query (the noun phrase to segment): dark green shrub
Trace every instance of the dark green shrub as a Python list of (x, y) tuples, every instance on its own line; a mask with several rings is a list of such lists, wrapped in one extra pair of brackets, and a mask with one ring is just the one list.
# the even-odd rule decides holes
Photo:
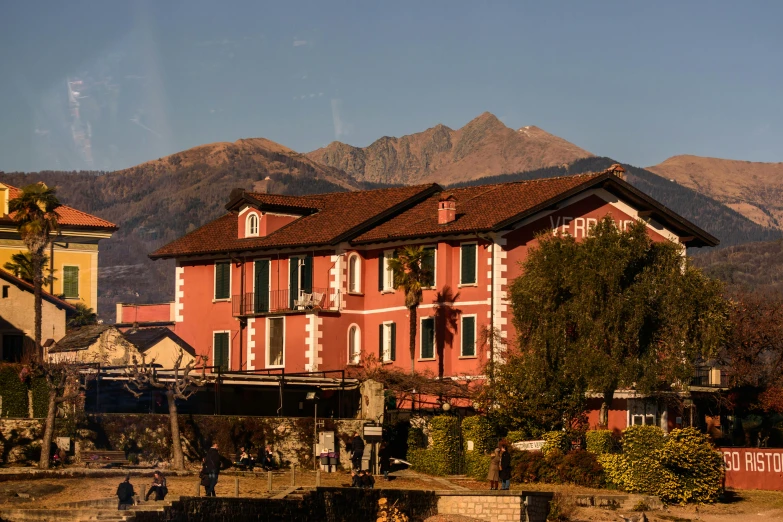
[(480, 454), (484, 454), (495, 447), (495, 443), (496, 435), (489, 421), (483, 416), (475, 415), (464, 419), (461, 426), (462, 430), (462, 436), (467, 449), (468, 441), (473, 441), (473, 447), (472, 451)]
[(603, 467), (598, 460), (596, 455), (590, 452), (583, 450), (575, 450), (564, 455), (556, 468), (558, 477), (560, 483), (577, 485), (587, 487), (599, 488), (605, 485), (605, 477)]
[(27, 383), (20, 378), (21, 365), (13, 364), (5, 364), (0, 366), (0, 397), (2, 397), (2, 417), (8, 417), (25, 418), (29, 417), (28, 400), (28, 388)]
[(576, 450), (568, 453), (564, 453), (558, 449), (554, 449), (545, 455), (541, 452), (533, 451), (520, 451), (512, 454), (512, 477), (515, 482), (524, 483), (539, 482), (557, 484), (573, 484), (588, 487), (600, 487), (605, 484), (603, 468), (595, 455), (583, 450)]
[(418, 436), (416, 432), (422, 428), (412, 427), (409, 432), (407, 459), (417, 471), (435, 475), (447, 475), (456, 473), (459, 467), (461, 456), (461, 435), (458, 418), (446, 415), (433, 417), (429, 422), (429, 436), (432, 442), (429, 448), (425, 449), (416, 446)]
[(37, 376), (31, 379), (30, 386), (32, 391), (33, 409), (34, 418), (45, 418), (48, 412), (49, 389), (45, 377)]
[(518, 483), (531, 483), (540, 481), (547, 470), (544, 456), (542, 452), (536, 451), (519, 451), (512, 454), (512, 479)]

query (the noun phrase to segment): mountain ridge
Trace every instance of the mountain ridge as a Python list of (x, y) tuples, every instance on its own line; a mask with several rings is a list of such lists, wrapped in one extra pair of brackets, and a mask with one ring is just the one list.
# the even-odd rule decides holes
[(452, 183), (499, 174), (570, 163), (593, 154), (534, 126), (523, 127), (516, 131), (508, 127), (490, 112), (484, 112), (456, 131), (441, 123), (423, 131), (399, 137), (384, 136), (363, 148), (337, 141), (305, 154), (316, 162), (338, 168), (358, 180), (380, 183)]

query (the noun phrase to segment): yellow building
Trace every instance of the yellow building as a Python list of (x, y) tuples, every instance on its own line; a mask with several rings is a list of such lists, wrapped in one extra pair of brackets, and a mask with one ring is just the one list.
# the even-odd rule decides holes
[[(76, 209), (63, 205), (56, 210), (59, 217), (60, 231), (51, 244), (48, 251), (50, 262), (44, 275), (50, 275), (48, 268), (53, 267), (56, 280), (44, 288), (52, 294), (61, 296), (70, 304), (82, 303), (97, 312), (98, 302), (98, 245), (100, 240), (109, 238), (118, 227), (114, 224)], [(27, 250), (18, 233), (16, 225), (9, 213), (9, 201), (21, 195), (21, 189), (0, 182), (0, 267), (11, 260), (12, 255)]]

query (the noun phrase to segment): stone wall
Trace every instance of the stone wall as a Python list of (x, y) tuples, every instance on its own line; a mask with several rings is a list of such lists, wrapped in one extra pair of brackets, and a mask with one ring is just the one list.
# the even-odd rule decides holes
[(40, 446), (40, 438), (43, 432), (43, 421), (34, 419), (0, 419), (0, 463), (6, 464), (24, 462), (35, 457), (31, 454)]
[(552, 493), (526, 492), (521, 493), (517, 492), (509, 493), (501, 491), (495, 492), (472, 492), (457, 491), (453, 492), (439, 492), (438, 505), (437, 503), (438, 514), (445, 515), (461, 515), (491, 522), (545, 522), (549, 512), (549, 503), (552, 498)]

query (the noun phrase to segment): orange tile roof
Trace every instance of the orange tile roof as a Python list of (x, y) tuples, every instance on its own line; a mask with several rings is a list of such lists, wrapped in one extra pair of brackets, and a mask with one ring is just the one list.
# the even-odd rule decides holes
[(433, 184), (365, 191), (332, 193), (300, 197), (250, 193), (245, 194), (258, 201), (261, 209), (265, 204), (275, 208), (310, 209), (315, 212), (297, 219), (265, 237), (251, 238), (238, 238), (238, 226), (237, 213), (233, 211), (170, 243), (150, 254), (153, 259), (179, 256), (303, 246), (322, 246), (349, 239), (346, 235), (362, 227), (370, 227), (374, 221), (430, 195), (440, 189)]
[[(118, 226), (108, 221), (89, 214), (65, 205), (62, 205), (56, 209), (59, 219), (59, 223), (61, 227), (82, 227), (103, 229), (116, 230)], [(19, 197), (22, 191), (18, 188), (3, 183), (9, 190), (9, 200)], [(0, 218), (0, 223), (13, 223), (13, 215), (2, 215)]]

